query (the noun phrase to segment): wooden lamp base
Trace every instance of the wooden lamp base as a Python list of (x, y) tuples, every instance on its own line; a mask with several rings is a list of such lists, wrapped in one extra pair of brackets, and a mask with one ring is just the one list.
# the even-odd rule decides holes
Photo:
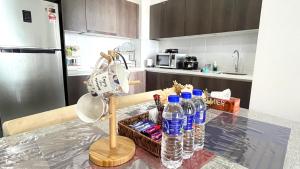
[(125, 163), (131, 159), (135, 154), (135, 143), (130, 139), (126, 137), (121, 136), (117, 136), (117, 143), (116, 148), (111, 149), (110, 146), (110, 141), (108, 137), (107, 138), (103, 138), (97, 141), (90, 146), (89, 151), (89, 157), (90, 161), (91, 161), (98, 166), (107, 167), (117, 166)]

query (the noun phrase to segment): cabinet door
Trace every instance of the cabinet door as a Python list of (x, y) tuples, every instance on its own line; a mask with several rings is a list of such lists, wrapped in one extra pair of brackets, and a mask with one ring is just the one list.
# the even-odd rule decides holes
[(117, 6), (119, 2), (116, 1), (118, 0), (86, 0), (86, 9), (87, 29), (90, 32), (102, 33), (101, 34), (117, 35)]
[(236, 18), (236, 30), (240, 30), (257, 29), (259, 28), (260, 17), (261, 11), (262, 0), (236, 0), (236, 13), (237, 11)]
[(185, 35), (189, 35), (206, 34), (211, 32), (212, 14), (212, 0), (186, 0), (186, 7), (185, 14), (186, 12), (185, 21)]
[(159, 84), (158, 85), (160, 78), (159, 80), (159, 75), (158, 73), (150, 72), (146, 71), (146, 91), (151, 91), (160, 89), (161, 85), (160, 87)]
[(163, 25), (162, 28), (161, 37), (164, 38), (169, 37), (173, 37), (184, 36), (185, 8), (185, 0), (167, 0), (169, 1), (163, 3), (162, 10), (162, 17), (163, 17), (161, 21)]
[(162, 17), (162, 11), (163, 3), (159, 3), (159, 4), (152, 5), (150, 8), (150, 39), (157, 39), (161, 37)]
[(62, 13), (64, 30), (74, 31), (79, 32), (85, 32), (86, 30), (86, 13), (85, 8), (86, 10), (85, 4), (85, 0), (63, 0), (61, 1), (62, 7)]
[(213, 10), (212, 19), (212, 33), (225, 32), (230, 31), (234, 31), (235, 29), (235, 5), (235, 0), (212, 0), (212, 12)]
[(138, 22), (139, 12), (139, 8), (138, 4), (124, 0), (120, 0), (119, 4), (118, 25), (118, 36), (133, 38), (137, 38), (138, 36), (138, 26), (139, 20)]
[(220, 90), (224, 90), (228, 88), (231, 89), (231, 96), (234, 97), (240, 98), (240, 107), (249, 109), (249, 107), (251, 92), (252, 82), (248, 82), (238, 81), (222, 79), (217, 82), (219, 83), (221, 87)]
[(129, 80), (139, 80), (140, 82), (140, 84), (134, 85), (130, 85), (129, 95), (130, 94), (134, 94), (141, 93), (145, 92), (146, 82), (145, 83), (146, 79), (146, 76), (145, 71), (139, 71), (135, 72), (132, 72), (131, 71)]
[(183, 85), (188, 84), (192, 84), (195, 88), (208, 89), (209, 92), (214, 91), (221, 91), (230, 88), (232, 97), (235, 97), (240, 98), (241, 102), (240, 101), (240, 106), (244, 108), (249, 108), (250, 97), (251, 93), (252, 82), (247, 82), (231, 80), (205, 77), (189, 75), (180, 75), (164, 73), (148, 72), (146, 72), (146, 91), (150, 91), (168, 88), (172, 87), (174, 79), (175, 80)]
[(87, 80), (89, 76), (68, 76), (67, 79), (68, 95), (68, 99), (69, 105), (71, 105), (76, 104), (79, 98), (83, 95), (87, 93), (88, 93), (88, 91), (85, 83), (83, 82)]

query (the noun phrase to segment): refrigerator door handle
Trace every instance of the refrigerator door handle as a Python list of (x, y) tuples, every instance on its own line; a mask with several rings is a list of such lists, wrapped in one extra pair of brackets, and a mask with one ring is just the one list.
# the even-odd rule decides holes
[(0, 52), (3, 53), (40, 53), (55, 54), (57, 51), (61, 52), (61, 50), (59, 49), (33, 49), (35, 48), (30, 49), (26, 49), (10, 48), (0, 48)]

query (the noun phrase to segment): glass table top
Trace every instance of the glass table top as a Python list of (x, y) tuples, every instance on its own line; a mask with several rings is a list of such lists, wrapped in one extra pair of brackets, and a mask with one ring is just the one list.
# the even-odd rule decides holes
[[(237, 169), (248, 168), (300, 168), (300, 125), (299, 123), (268, 115), (259, 113), (251, 112), (245, 109), (241, 109), (238, 116), (216, 110), (210, 109), (207, 114), (206, 134), (204, 150), (195, 153), (191, 159), (185, 160), (181, 168), (206, 168), (226, 169), (233, 168)], [(101, 168), (94, 165), (88, 160), (88, 147), (95, 141), (102, 137), (108, 136), (108, 120), (101, 123), (87, 124), (78, 119), (76, 120), (8, 137), (0, 138), (0, 168)], [(153, 156), (137, 146), (135, 155), (133, 159), (123, 165), (114, 168), (141, 168), (146, 169), (163, 168), (160, 162), (160, 159)], [(155, 107), (153, 102), (149, 102), (142, 104), (133, 106), (119, 110), (117, 114), (117, 119), (119, 120), (137, 115)]]

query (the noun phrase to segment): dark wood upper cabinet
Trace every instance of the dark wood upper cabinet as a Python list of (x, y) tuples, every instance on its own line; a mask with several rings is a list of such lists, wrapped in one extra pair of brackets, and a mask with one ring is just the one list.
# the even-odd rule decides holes
[(118, 24), (118, 36), (133, 38), (138, 38), (138, 34), (139, 12), (139, 5), (135, 3), (127, 1), (128, 0), (119, 0), (118, 3), (119, 3), (118, 12), (117, 22)]
[(150, 8), (150, 39), (166, 38), (169, 37), (184, 36), (185, 32), (185, 0), (167, 0), (169, 1), (162, 2), (158, 4), (152, 5)]
[(186, 0), (186, 5), (185, 16), (186, 14), (185, 23), (185, 35), (191, 35), (204, 34), (211, 33), (212, 23), (212, 0)]
[(257, 29), (259, 28), (260, 17), (261, 11), (262, 0), (236, 0), (236, 30), (240, 30)]
[(212, 20), (212, 25), (211, 33), (226, 32), (235, 30), (235, 0), (212, 0), (212, 17), (211, 22)]
[(138, 38), (139, 14), (139, 5), (135, 3), (125, 0), (62, 0), (62, 10), (63, 16), (64, 30), (79, 32), (89, 32), (110, 35), (132, 38)]
[(150, 39), (157, 39), (161, 37), (162, 18), (162, 13), (163, 3), (159, 3), (159, 4), (152, 5), (150, 8)]
[(243, 30), (256, 29), (259, 27), (259, 23), (261, 10), (262, 0), (168, 0), (168, 1), (153, 5), (150, 8), (150, 38), (155, 39), (171, 37), (203, 34), (214, 33)]
[(62, 5), (62, 13), (64, 30), (74, 31), (79, 32), (86, 32), (86, 13), (85, 0), (63, 0), (61, 1)]
[(87, 30), (91, 32), (101, 33), (102, 34), (117, 35), (117, 16), (118, 0), (86, 0), (86, 10), (87, 26)]
[(184, 36), (185, 31), (184, 33), (185, 15), (185, 0), (169, 0), (167, 1), (162, 3), (162, 14), (161, 23), (162, 25), (161, 32), (162, 30), (161, 35), (162, 38), (167, 37), (173, 37), (180, 36)]

